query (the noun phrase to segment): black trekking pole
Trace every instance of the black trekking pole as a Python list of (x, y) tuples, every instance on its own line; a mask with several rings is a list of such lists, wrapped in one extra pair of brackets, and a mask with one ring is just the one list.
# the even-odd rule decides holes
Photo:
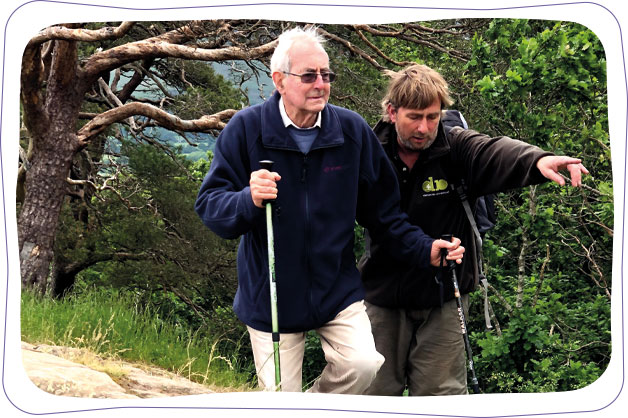
[[(266, 219), (268, 243), (268, 259), (271, 309), (271, 319), (272, 335), (275, 372), (275, 379), (276, 389), (281, 391), (281, 378), (280, 367), (279, 344), (280, 339), (279, 334), (277, 307), (277, 299), (275, 269), (274, 244), (274, 238), (272, 220), (272, 206), (271, 201), (263, 201), (266, 208)], [(274, 162), (269, 160), (264, 160), (259, 162), (262, 168), (271, 171)]]
[[(452, 274), (451, 276), (454, 289), (454, 293), (457, 306), (462, 334), (468, 361), (468, 366), (471, 372), (471, 385), (474, 393), (476, 394), (480, 393), (479, 384), (475, 372), (471, 347), (467, 331), (467, 325), (456, 273), (455, 269), (457, 264), (452, 260), (446, 260), (448, 267)], [(447, 254), (447, 249), (441, 249), (441, 267)], [(442, 235), (441, 239), (451, 242), (453, 235), (449, 234)]]

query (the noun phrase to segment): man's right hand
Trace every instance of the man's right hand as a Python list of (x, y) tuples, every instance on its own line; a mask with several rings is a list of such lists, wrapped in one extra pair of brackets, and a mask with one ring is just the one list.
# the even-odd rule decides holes
[(250, 187), (251, 195), (253, 202), (257, 207), (262, 208), (264, 200), (276, 200), (278, 191), (276, 182), (280, 180), (281, 176), (275, 172), (271, 172), (265, 169), (263, 169), (252, 172), (249, 183)]
[(461, 244), (461, 240), (455, 237), (453, 237), (451, 242), (446, 241), (441, 239), (437, 239), (433, 241), (431, 249), (430, 260), (430, 264), (433, 266), (440, 267), (441, 257), (441, 249), (445, 249), (448, 250), (446, 260), (453, 260), (459, 264), (462, 262), (462, 258), (465, 251), (464, 247), (459, 244)]

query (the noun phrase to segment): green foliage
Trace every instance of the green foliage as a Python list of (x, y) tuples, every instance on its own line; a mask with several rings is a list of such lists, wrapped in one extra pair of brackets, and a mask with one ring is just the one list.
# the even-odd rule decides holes
[(468, 113), (471, 125), (483, 130), (508, 134), (556, 152), (583, 156), (580, 138), (586, 138), (591, 128), (599, 123), (595, 138), (608, 145), (608, 133), (606, 99), (606, 64), (603, 47), (592, 32), (577, 24), (562, 22), (496, 19), (482, 36), (476, 35), (472, 41), (473, 57), (466, 65), (468, 83), (472, 83), (475, 77), (475, 89), (483, 99), (478, 103), (483, 113)]
[[(330, 102), (358, 112), (372, 126), (379, 118), (380, 111), (379, 100), (383, 95), (386, 87), (386, 80), (382, 78), (378, 70), (364, 60), (356, 59), (348, 52), (342, 48), (333, 44), (327, 44), (330, 61), (330, 67), (337, 73), (338, 77), (331, 89)], [(355, 32), (340, 26), (333, 26), (328, 29), (338, 36), (352, 43), (359, 43), (360, 41)]]
[(197, 160), (192, 164), (190, 169), (191, 171), (191, 175), (197, 180), (202, 180), (208, 172), (211, 162), (213, 159), (213, 151), (208, 151), (205, 156), (205, 159), (202, 158)]
[[(581, 388), (595, 381), (602, 373), (608, 360), (608, 345), (601, 341), (605, 336), (599, 330), (609, 326), (609, 306), (601, 296), (595, 302), (585, 303), (581, 310), (568, 312), (566, 305), (553, 301), (537, 308), (525, 307), (519, 308), (516, 313), (509, 318), (508, 327), (500, 337), (492, 333), (473, 333), (473, 339), (482, 352), (475, 359), (478, 374), (482, 376), (482, 383), (486, 392), (540, 392), (573, 390)], [(571, 321), (580, 321), (582, 325), (580, 330), (562, 329), (561, 325), (566, 327), (565, 316)], [(560, 295), (553, 293), (553, 299), (559, 299)], [(595, 346), (593, 350), (586, 346), (590, 344)], [(542, 313), (547, 310), (550, 315)], [(562, 317), (560, 321), (555, 320)]]
[(365, 249), (365, 228), (356, 223), (354, 230), (355, 241), (354, 246), (354, 253), (357, 261), (359, 261), (364, 253)]
[[(613, 203), (606, 91), (606, 64), (602, 45), (592, 32), (577, 24), (562, 21), (493, 20), (488, 30), (472, 38), (472, 58), (465, 67), (467, 82), (476, 98), (463, 113), (473, 128), (495, 135), (506, 135), (526, 141), (556, 153), (579, 157), (593, 175), (584, 177), (585, 190), (578, 191), (552, 183), (498, 196), (498, 224), (485, 241), (486, 273), (499, 293), (490, 297), (501, 324), (501, 337), (495, 333), (473, 333), (471, 342), (481, 347), (481, 353), (475, 361), (487, 392), (521, 392), (573, 390), (587, 385), (599, 377), (608, 363), (610, 352), (610, 284), (612, 251)], [(470, 329), (481, 329), (481, 300), (474, 295), (476, 313)]]
[(216, 113), (225, 109), (241, 109), (247, 101), (242, 92), (236, 88), (221, 75), (217, 74), (213, 69), (210, 64), (202, 62), (180, 61), (176, 61), (171, 65), (182, 66), (187, 78), (193, 79), (196, 83), (187, 86), (181, 93), (177, 95), (170, 110), (183, 119), (194, 119), (202, 116)]
[(327, 363), (321, 345), (320, 337), (318, 335), (315, 331), (309, 331), (306, 335), (302, 379), (304, 390), (310, 388), (318, 377), (319, 377)]

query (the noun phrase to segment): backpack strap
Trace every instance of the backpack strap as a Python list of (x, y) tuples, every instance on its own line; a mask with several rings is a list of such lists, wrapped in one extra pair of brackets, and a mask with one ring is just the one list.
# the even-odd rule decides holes
[[(464, 209), (473, 232), (477, 256), (474, 261), (480, 284), (484, 287), (484, 310), (486, 329), (492, 329), (489, 310), (488, 289), (488, 282), (483, 271), (483, 262), (482, 239), (466, 193), (466, 186), (462, 177), (458, 171), (454, 169), (453, 178), (454, 182), (451, 186), (452, 189), (456, 190)], [(441, 117), (446, 139), (448, 142), (451, 129), (457, 126), (468, 130), (468, 125), (461, 112), (454, 110), (444, 110)], [(447, 164), (447, 168), (455, 167), (450, 160)], [(451, 155), (448, 155), (449, 160)]]
[(463, 179), (461, 177), (459, 186), (452, 186), (456, 191), (461, 201), (470, 224), (472, 228), (475, 239), (475, 242), (477, 257), (475, 261), (480, 283), (484, 288), (484, 311), (486, 328), (491, 330), (492, 326), (489, 312), (488, 289), (488, 282), (483, 271), (483, 262), (482, 239), (472, 212), (466, 192), (466, 187)]

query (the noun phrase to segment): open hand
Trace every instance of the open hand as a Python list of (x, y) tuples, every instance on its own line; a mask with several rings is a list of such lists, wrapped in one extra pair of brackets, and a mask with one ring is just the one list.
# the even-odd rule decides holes
[(582, 183), (581, 182), (582, 174), (588, 174), (589, 172), (581, 163), (582, 160), (566, 156), (545, 156), (538, 160), (537, 167), (544, 177), (557, 183), (562, 186), (565, 184), (565, 180), (558, 172), (561, 170), (566, 169), (570, 174), (571, 182), (572, 186), (580, 187)]

